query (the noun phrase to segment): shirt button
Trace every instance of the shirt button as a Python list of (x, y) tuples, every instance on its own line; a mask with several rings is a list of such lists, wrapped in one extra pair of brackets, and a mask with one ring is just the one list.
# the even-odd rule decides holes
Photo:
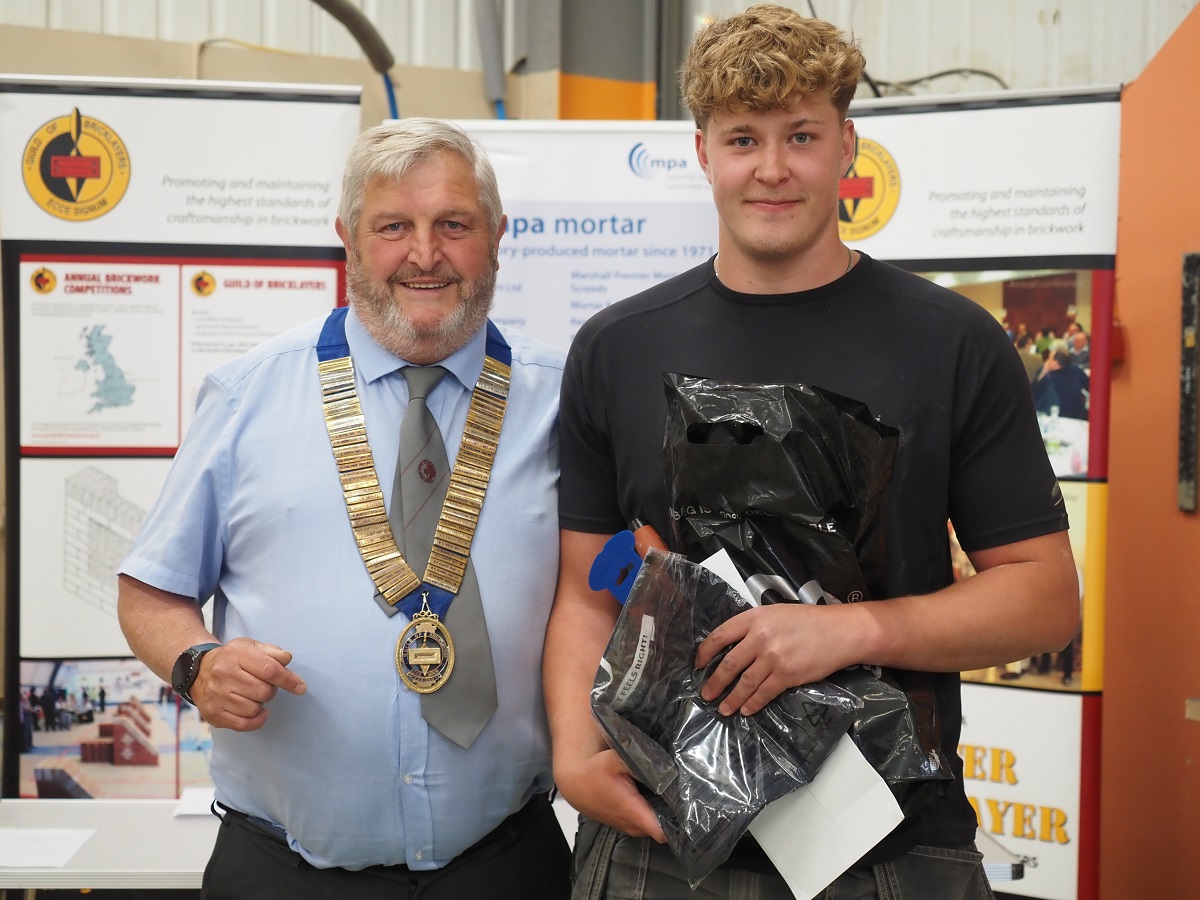
[(411, 774), (407, 774), (403, 776), (403, 781), (406, 785), (412, 783), (413, 779)]
[(423, 854), (420, 850), (414, 853), (414, 859), (418, 861), (423, 860)]

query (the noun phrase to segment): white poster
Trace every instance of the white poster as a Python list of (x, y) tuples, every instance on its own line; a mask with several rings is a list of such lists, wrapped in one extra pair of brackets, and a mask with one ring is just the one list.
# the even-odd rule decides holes
[(181, 266), (182, 315), (180, 356), (184, 395), (181, 404), (182, 428), (185, 432), (193, 416), (196, 398), (204, 375), (218, 365), (240, 355), (279, 332), (285, 323), (298, 324), (330, 311), (342, 296), (340, 267), (280, 263), (224, 261), (210, 264), (196, 262)]
[(866, 101), (850, 107), (859, 143), (855, 164), (841, 183), (841, 235), (848, 244), (877, 258), (892, 260), (964, 260), (1115, 255), (1120, 105), (1114, 94), (1082, 94), (1041, 98), (1041, 103), (1013, 103), (1001, 97), (993, 107), (967, 108), (951, 103), (939, 109), (926, 102)]
[(706, 261), (716, 252), (717, 221), (708, 183), (695, 158), (694, 127), (688, 122), (469, 121), (461, 123), (483, 144), (495, 168), (509, 227), (500, 244), (500, 266), (493, 319), (534, 338), (565, 349), (582, 323), (600, 309)]
[(268, 338), (336, 307), (344, 284), (343, 250), (333, 227), (346, 155), (361, 126), (357, 87), (0, 76), (0, 158), (10, 162), (0, 167), (0, 239), (6, 324), (16, 336), (5, 370), (19, 402), (9, 409), (8, 441), (16, 446), (20, 478), (7, 489), (19, 500), (20, 520), (9, 525), (10, 559), (20, 559), (19, 641), (15, 656), (58, 659), (130, 655), (116, 622), (116, 570), (156, 494), (192, 415), (203, 374)]
[[(1050, 258), (1071, 259), (1115, 255), (1119, 122), (1119, 101), (1107, 94), (1083, 94), (970, 109), (951, 103), (938, 107), (883, 101), (857, 103), (851, 109), (859, 140), (855, 163), (840, 184), (841, 236), (852, 247), (884, 260), (973, 261)], [(541, 340), (566, 347), (581, 323), (594, 312), (706, 260), (716, 249), (717, 221), (710, 188), (695, 158), (695, 126), (690, 122), (478, 121), (460, 123), (484, 145), (495, 168), (509, 225), (500, 247), (500, 265), (494, 319)]]
[(19, 468), (23, 496), (19, 524), (23, 547), (36, 548), (22, 554), (20, 570), (21, 656), (53, 659), (131, 656), (116, 617), (117, 581), (115, 572), (164, 482), (171, 459), (71, 458), (22, 459)]
[(76, 260), (64, 261), (24, 261), (20, 263), (20, 409), (20, 445), (26, 447), (175, 448), (179, 439), (177, 346), (167, 341), (145, 341), (146, 335), (170, 335), (178, 332), (179, 302), (179, 274), (176, 266)]
[(330, 246), (345, 153), (359, 126), (357, 88), (304, 85), (255, 85), (201, 82), (0, 76), (0, 158), (15, 163), (0, 167), (0, 234), (6, 239), (281, 246)]
[(998, 886), (1003, 892), (1048, 900), (1075, 900), (1078, 875), (1080, 820), (1080, 764), (1082, 748), (1082, 697), (1073, 694), (1041, 692), (971, 684), (962, 684), (963, 725), (959, 752), (963, 759), (966, 792), (979, 817), (981, 829), (1024, 861), (1024, 878)]

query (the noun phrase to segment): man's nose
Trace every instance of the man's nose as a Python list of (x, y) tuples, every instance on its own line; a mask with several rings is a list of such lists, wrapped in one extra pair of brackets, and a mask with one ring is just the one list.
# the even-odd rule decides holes
[(410, 239), (408, 246), (408, 262), (424, 271), (431, 271), (442, 259), (441, 243), (433, 229), (417, 228)]
[(772, 185), (782, 182), (788, 177), (788, 171), (786, 155), (786, 149), (778, 144), (767, 143), (762, 147), (755, 176), (764, 183)]

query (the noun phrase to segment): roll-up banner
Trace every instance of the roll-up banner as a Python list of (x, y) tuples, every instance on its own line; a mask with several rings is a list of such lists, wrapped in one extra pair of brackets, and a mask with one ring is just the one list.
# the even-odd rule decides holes
[[(344, 253), (333, 228), (346, 152), (361, 126), (358, 87), (63, 78), (0, 75), (0, 248), (5, 336), (8, 590), (6, 697), (26, 701), (33, 727), (5, 729), (4, 795), (175, 797), (175, 766), (165, 764), (182, 729), (199, 761), (184, 767), (185, 777), (208, 781), (203, 759), (207, 731), (185, 703), (181, 724), (155, 676), (131, 656), (116, 619), (116, 568), (155, 497), (190, 420), (203, 374), (263, 340), (333, 308), (343, 295)], [(124, 730), (125, 742), (111, 739), (114, 712), (138, 704), (143, 728)]]
[[(1120, 107), (1116, 89), (1060, 93), (1000, 94), (982, 97), (858, 102), (851, 109), (857, 136), (856, 160), (839, 185), (840, 232), (847, 245), (921, 274), (978, 302), (1006, 326), (1025, 365), (1049, 457), (1061, 482), (1072, 524), (1071, 539), (1084, 589), (1083, 629), (1065, 650), (965, 675), (962, 745), (970, 796), (979, 813), (981, 828), (1023, 860), (1023, 878), (999, 886), (1004, 892), (1051, 900), (1096, 897), (1099, 692), (1102, 686), (1103, 569), (1109, 345), (1111, 336)], [(581, 323), (597, 310), (706, 260), (716, 251), (717, 223), (709, 186), (695, 158), (695, 129), (691, 122), (470, 122), (463, 123), (486, 148), (495, 166), (510, 227), (501, 242), (495, 318), (541, 340), (566, 348)], [(959, 578), (971, 575), (970, 561), (952, 539), (954, 569)]]

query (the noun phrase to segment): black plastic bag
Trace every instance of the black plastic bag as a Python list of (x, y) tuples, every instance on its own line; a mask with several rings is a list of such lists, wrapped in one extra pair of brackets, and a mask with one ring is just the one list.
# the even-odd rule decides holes
[[(884, 597), (886, 550), (883, 508), (898, 438), (897, 431), (878, 422), (863, 404), (813, 386), (776, 384), (738, 384), (669, 373), (665, 376), (668, 411), (664, 445), (667, 493), (671, 504), (677, 548), (696, 561), (725, 549), (755, 597), (763, 604), (778, 602), (833, 603), (867, 601)], [(863, 754), (889, 784), (953, 777), (941, 751), (933, 689), (916, 674), (855, 667), (830, 677), (865, 702), (850, 732)]]

